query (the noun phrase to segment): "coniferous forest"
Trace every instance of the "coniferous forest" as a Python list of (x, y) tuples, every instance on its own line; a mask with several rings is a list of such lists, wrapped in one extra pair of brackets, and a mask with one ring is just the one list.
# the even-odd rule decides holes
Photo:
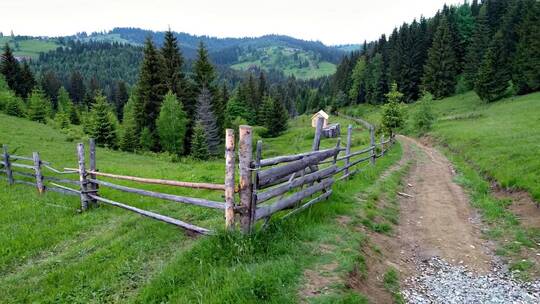
[[(17, 61), (9, 44), (5, 46), (2, 54), (0, 86), (3, 96), (0, 106), (4, 112), (42, 122), (51, 121), (70, 132), (76, 132), (70, 125), (81, 125), (84, 133), (94, 136), (100, 145), (128, 151), (165, 151), (177, 156), (190, 155), (201, 159), (221, 154), (224, 129), (244, 124), (263, 126), (262, 136), (277, 136), (287, 128), (287, 118), (328, 108), (332, 111), (345, 106), (362, 103), (383, 104), (394, 82), (406, 103), (415, 102), (425, 92), (430, 92), (436, 100), (473, 89), (483, 101), (492, 102), (507, 96), (529, 93), (540, 90), (540, 3), (534, 0), (476, 1), (455, 6), (445, 6), (430, 18), (423, 17), (395, 28), (388, 37), (384, 33), (377, 41), (365, 42), (361, 48), (349, 54), (324, 48), (322, 44), (278, 36), (268, 36), (258, 43), (266, 44), (277, 38), (288, 45), (303, 44), (311, 50), (319, 51), (319, 57), (331, 61), (341, 60), (334, 75), (305, 80), (299, 80), (280, 71), (253, 66), (244, 71), (235, 70), (224, 64), (239, 56), (239, 49), (233, 46), (234, 39), (201, 38), (196, 48), (194, 36), (186, 36), (188, 57), (184, 55), (176, 33), (169, 31), (159, 34), (131, 29), (115, 29), (113, 33), (140, 44), (81, 39), (81, 35), (62, 38), (60, 45), (56, 50), (40, 54), (38, 59)], [(210, 54), (205, 41), (220, 51)]]

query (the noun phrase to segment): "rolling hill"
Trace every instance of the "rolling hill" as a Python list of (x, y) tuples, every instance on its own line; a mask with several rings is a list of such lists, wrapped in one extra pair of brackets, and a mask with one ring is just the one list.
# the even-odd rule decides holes
[(3, 48), (7, 43), (14, 51), (14, 55), (18, 57), (24, 57), (33, 59), (37, 59), (40, 53), (44, 53), (55, 50), (60, 45), (56, 39), (43, 38), (20, 36), (16, 36), (13, 38), (10, 36), (4, 36), (0, 38), (0, 46)]

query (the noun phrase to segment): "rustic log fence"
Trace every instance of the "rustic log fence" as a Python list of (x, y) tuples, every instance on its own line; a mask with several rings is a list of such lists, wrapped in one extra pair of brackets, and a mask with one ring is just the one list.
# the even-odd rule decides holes
[[(40, 155), (35, 151), (31, 157), (8, 154), (8, 147), (4, 144), (3, 149), (0, 173), (4, 173), (9, 184), (20, 183), (35, 186), (40, 194), (50, 191), (79, 196), (81, 204), (80, 211), (85, 211), (101, 203), (117, 207), (200, 234), (213, 234), (212, 230), (194, 225), (171, 217), (142, 209), (103, 197), (99, 190), (103, 188), (154, 198), (176, 203), (186, 204), (224, 211), (225, 229), (232, 230), (239, 229), (245, 233), (251, 232), (259, 220), (263, 220), (267, 223), (273, 215), (284, 210), (291, 210), (281, 218), (286, 218), (330, 197), (334, 182), (349, 178), (361, 169), (352, 169), (363, 162), (374, 164), (377, 158), (382, 157), (395, 141), (394, 135), (385, 140), (383, 135), (380, 142), (376, 142), (374, 128), (369, 123), (360, 122), (368, 129), (370, 136), (369, 147), (354, 151), (352, 149), (353, 125), (348, 126), (345, 147), (341, 147), (341, 138), (333, 148), (320, 149), (321, 139), (325, 137), (322, 117), (317, 123), (311, 151), (297, 154), (263, 158), (263, 140), (256, 142), (255, 156), (253, 156), (253, 131), (251, 126), (239, 126), (238, 154), (235, 158), (235, 135), (232, 129), (226, 129), (225, 148), (225, 171), (223, 184), (191, 182), (122, 175), (98, 170), (95, 140), (89, 139), (88, 168), (85, 156), (85, 147), (83, 143), (77, 144), (78, 167), (74, 168), (55, 169), (50, 163), (40, 159)], [(175, 195), (117, 184), (103, 179), (128, 181), (140, 184), (154, 184), (175, 187), (210, 190), (223, 192), (224, 201), (215, 201), (196, 197)], [(77, 175), (78, 179), (61, 178), (53, 174), (59, 175), (66, 174)], [(239, 175), (238, 186), (235, 181), (237, 169)], [(77, 190), (65, 184), (78, 186)], [(52, 174), (44, 174), (44, 170), (50, 171)], [(21, 172), (20, 169), (32, 172)], [(27, 164), (20, 162), (32, 162)]]

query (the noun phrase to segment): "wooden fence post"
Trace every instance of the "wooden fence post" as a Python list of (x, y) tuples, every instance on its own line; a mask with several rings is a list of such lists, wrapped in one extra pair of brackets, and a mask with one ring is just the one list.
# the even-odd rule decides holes
[(10, 185), (14, 184), (13, 173), (11, 168), (11, 164), (8, 152), (8, 146), (4, 144), (3, 146), (3, 150), (4, 168), (5, 168), (8, 181), (9, 185)]
[(384, 134), (382, 134), (381, 137), (381, 156), (384, 156), (385, 151), (384, 142)]
[(375, 136), (375, 132), (374, 127), (370, 127), (369, 132), (370, 130), (370, 145), (372, 149), (371, 152), (371, 159), (370, 161), (372, 165), (374, 165), (376, 160), (376, 147)]
[[(96, 148), (95, 141), (93, 138), (89, 139), (89, 170), (95, 172), (97, 171), (96, 162)], [(88, 191), (92, 192), (93, 195), (97, 195), (97, 190), (99, 186), (97, 184), (93, 183), (89, 183), (88, 186)], [(93, 199), (90, 199), (90, 203), (91, 202), (93, 206), (97, 206), (97, 200)], [(90, 174), (90, 179), (96, 179), (96, 175), (91, 173)]]
[(88, 207), (88, 203), (90, 199), (87, 194), (88, 190), (88, 183), (86, 175), (85, 162), (85, 157), (84, 144), (80, 142), (77, 146), (78, 162), (79, 174), (80, 188), (81, 210), (86, 211)]
[(313, 143), (312, 147), (312, 151), (318, 151), (320, 147), (321, 136), (322, 134), (322, 130), (324, 123), (324, 118), (320, 117), (319, 117), (317, 121), (316, 129)]
[(35, 173), (36, 183), (37, 189), (40, 194), (42, 194), (45, 190), (43, 182), (43, 176), (41, 170), (41, 162), (40, 157), (38, 152), (33, 152), (34, 169)]
[(235, 151), (234, 144), (235, 146), (234, 129), (226, 129), (225, 152), (225, 161), (226, 165), (225, 170), (225, 205), (226, 203), (225, 212), (225, 224), (226, 228), (230, 230), (234, 229), (235, 215), (234, 207), (235, 207), (234, 199), (235, 189)]
[(252, 208), (254, 208), (252, 201), (252, 176), (251, 172), (252, 152), (252, 126), (242, 125), (239, 128), (239, 161), (240, 181), (239, 179), (240, 202), (243, 210), (240, 222), (243, 233), (249, 233), (251, 230), (252, 218), (251, 220)]
[[(352, 125), (350, 124), (348, 125), (347, 134), (346, 153), (345, 163), (345, 167), (346, 167), (348, 166), (350, 162), (350, 158), (348, 155), (350, 154), (352, 137)], [(346, 168), (344, 172), (344, 176), (345, 176), (349, 173), (349, 169), (347, 168)]]

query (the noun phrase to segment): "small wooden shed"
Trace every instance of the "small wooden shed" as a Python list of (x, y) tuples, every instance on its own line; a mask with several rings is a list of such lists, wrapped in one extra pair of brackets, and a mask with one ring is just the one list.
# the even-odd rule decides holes
[(312, 116), (311, 120), (312, 122), (312, 127), (316, 128), (319, 117), (321, 117), (324, 119), (323, 128), (325, 128), (328, 126), (328, 122), (329, 116), (325, 111), (321, 110), (320, 110)]

